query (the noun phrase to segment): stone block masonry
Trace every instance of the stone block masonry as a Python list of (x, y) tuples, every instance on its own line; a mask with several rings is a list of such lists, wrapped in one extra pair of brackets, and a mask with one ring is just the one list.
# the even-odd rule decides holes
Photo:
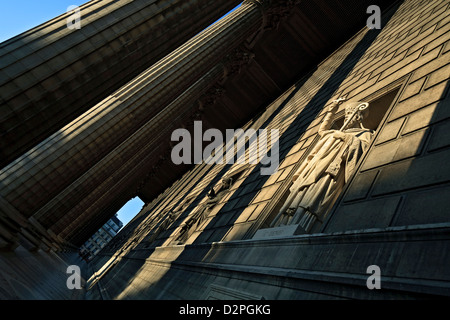
[[(371, 149), (361, 164), (361, 168), (349, 185), (346, 193), (323, 231), (327, 232), (349, 230), (367, 225), (362, 220), (371, 219), (368, 215), (376, 203), (384, 203), (378, 214), (384, 217), (376, 223), (380, 227), (434, 223), (446, 223), (450, 221), (450, 216), (445, 210), (450, 204), (447, 197), (434, 198), (433, 203), (423, 200), (431, 206), (421, 215), (411, 207), (412, 199), (423, 198), (423, 194), (442, 194), (439, 190), (445, 190), (450, 180), (446, 164), (449, 160), (448, 145), (448, 134), (442, 129), (447, 126), (450, 108), (449, 85), (450, 73), (449, 69), (450, 57), (447, 48), (449, 41), (449, 3), (445, 1), (420, 2), (416, 0), (417, 5), (407, 10), (408, 0), (403, 13), (412, 15), (404, 27), (409, 29), (396, 36), (386, 27), (380, 35), (380, 39), (386, 46), (375, 45), (376, 51), (369, 50), (366, 57), (380, 56), (392, 58), (386, 61), (365, 59), (355, 67), (357, 75), (376, 72), (381, 75), (376, 83), (367, 88), (356, 87), (348, 93), (358, 97), (370, 95), (374, 89), (382, 89), (395, 79), (403, 79), (399, 84), (400, 92), (393, 102), (384, 122), (378, 130), (377, 136)], [(403, 59), (399, 54), (395, 59), (390, 56), (391, 52), (404, 52)], [(406, 20), (399, 17), (393, 17), (391, 24)], [(395, 37), (396, 41), (387, 41)]]
[[(117, 265), (101, 281), (111, 297), (122, 299), (144, 298), (191, 299), (204, 299), (208, 288), (219, 286), (270, 299), (303, 299), (346, 298), (380, 299), (425, 298), (450, 295), (448, 265), (450, 215), (448, 215), (450, 178), (449, 91), (450, 3), (446, 1), (407, 0), (398, 3), (386, 17), (381, 31), (369, 31), (365, 28), (345, 43), (309, 74), (295, 84), (268, 107), (259, 118), (248, 124), (254, 128), (278, 128), (280, 132), (280, 164), (278, 172), (269, 177), (261, 177), (257, 166), (198, 165), (164, 193), (161, 201), (150, 204), (142, 216), (128, 231), (140, 230), (140, 236), (130, 236), (129, 243), (135, 239), (135, 245), (118, 259)], [(292, 235), (292, 231), (261, 232), (267, 228), (286, 196), (293, 174), (316, 142), (318, 129), (324, 117), (324, 109), (332, 100), (343, 96), (351, 100), (367, 101), (372, 104), (371, 115), (377, 120), (370, 124), (375, 131), (371, 145), (323, 224), (310, 234)], [(222, 177), (233, 176), (238, 170), (242, 170), (224, 198), (210, 211), (184, 244), (175, 243), (176, 236), (203, 203), (210, 188), (220, 185)], [(368, 290), (366, 268), (371, 265), (380, 266), (382, 290)], [(103, 251), (98, 259), (99, 269), (116, 251), (111, 248)], [(164, 232), (156, 233), (156, 218), (170, 222)], [(175, 221), (168, 220), (168, 212), (178, 212)]]

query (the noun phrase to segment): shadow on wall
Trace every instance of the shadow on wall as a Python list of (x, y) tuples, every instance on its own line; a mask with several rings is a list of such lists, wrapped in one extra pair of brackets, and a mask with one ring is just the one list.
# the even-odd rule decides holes
[[(189, 287), (196, 285), (182, 275), (183, 269), (169, 268), (179, 260), (183, 261), (191, 259), (183, 252), (184, 247), (173, 247), (174, 253), (178, 258), (169, 265), (162, 264), (151, 270), (146, 270), (145, 259), (157, 255), (157, 248), (150, 248), (146, 250), (139, 250), (139, 259), (132, 259), (137, 256), (137, 252), (130, 252), (112, 269), (102, 279), (105, 291), (109, 291), (111, 297), (131, 299), (145, 298), (152, 299), (163, 297), (167, 299), (202, 299), (198, 296), (183, 296), (182, 292), (175, 293), (176, 289), (168, 295), (168, 287), (181, 285)], [(309, 125), (320, 112), (324, 106), (333, 96), (357, 63), (376, 39), (382, 29), (380, 30), (369, 30), (314, 96), (282, 135), (279, 141), (282, 150), (279, 155), (280, 163), (285, 157), (296, 142), (292, 137), (294, 135), (300, 137)], [(226, 165), (186, 209), (176, 222), (179, 226), (184, 219), (228, 171), (231, 165)], [(295, 89), (259, 129), (265, 129), (273, 119), (286, 105), (292, 99), (302, 86), (304, 82), (297, 84)], [(220, 241), (230, 229), (215, 229), (213, 236), (208, 239), (197, 238), (192, 244), (199, 244), (206, 242)], [(249, 202), (271, 176), (261, 176), (254, 195), (246, 197)], [(160, 275), (152, 275), (154, 280), (146, 283), (138, 279), (142, 275), (154, 271)], [(257, 165), (247, 176), (246, 180), (254, 178), (255, 175), (260, 173), (261, 166)], [(387, 23), (400, 5), (398, 2), (391, 11), (391, 15), (383, 19), (384, 25)], [(214, 225), (220, 217), (220, 210), (208, 225)], [(237, 199), (239, 187), (227, 202)], [(232, 226), (239, 216), (237, 213), (228, 224)], [(203, 288), (207, 288), (208, 282), (198, 284)], [(202, 256), (195, 256), (195, 261), (202, 261)], [(208, 168), (203, 175), (204, 178), (212, 168)], [(306, 118), (312, 118), (310, 122), (304, 123)], [(174, 208), (181, 204), (181, 200), (173, 206)], [(241, 205), (244, 209), (249, 203), (245, 203)], [(184, 283), (178, 282), (179, 278), (183, 278)], [(185, 192), (189, 195), (193, 187)]]
[(67, 286), (68, 275), (67, 271), (68, 265), (76, 265), (80, 267), (81, 275), (80, 283), (83, 288), (85, 280), (84, 277), (88, 275), (87, 264), (79, 256), (77, 252), (67, 253), (61, 253), (45, 252), (41, 250), (32, 252), (29, 251), (23, 247), (19, 246), (15, 251), (0, 251), (0, 300), (80, 300), (84, 299), (85, 290), (70, 290)]
[[(353, 182), (357, 186), (355, 179), (359, 178), (359, 188), (353, 187), (351, 182), (338, 205), (330, 214), (325, 226), (324, 233), (358, 229), (404, 226), (444, 223), (450, 222), (448, 211), (450, 204), (449, 192), (450, 170), (447, 164), (450, 159), (449, 143), (450, 114), (449, 109), (450, 95), (450, 82), (447, 80), (428, 87), (418, 96), (401, 101), (394, 106), (387, 120), (404, 124), (400, 128), (397, 138), (375, 147), (366, 156), (362, 165), (363, 172), (356, 176)], [(434, 90), (432, 99), (440, 102), (428, 104), (430, 100), (419, 96), (428, 94)], [(424, 99), (421, 103), (414, 102), (417, 107), (407, 108), (412, 99)], [(413, 110), (405, 120), (397, 116), (405, 114)]]
[[(380, 30), (370, 30), (345, 59), (315, 95), (311, 99), (302, 111), (292, 122), (286, 130), (280, 137), (279, 144), (281, 147), (279, 155), (280, 163), (284, 159), (296, 142), (291, 136), (296, 136), (300, 137), (310, 124), (310, 122), (304, 123), (304, 118), (309, 118), (313, 121), (325, 105), (333, 96), (355, 65), (369, 48), (380, 32)], [(273, 114), (265, 122), (259, 129), (265, 129), (268, 125), (284, 106), (294, 97), (301, 87), (303, 83), (298, 83), (295, 89)], [(258, 184), (250, 194), (246, 196), (247, 202), (242, 203), (242, 199), (240, 199), (240, 206), (244, 209), (259, 191), (262, 186), (266, 183), (270, 176), (260, 176)], [(230, 229), (215, 229), (213, 237), (208, 239), (199, 238), (192, 243), (197, 243), (219, 241), (227, 234)], [(261, 164), (258, 164), (247, 176), (246, 180), (250, 180), (260, 173)], [(238, 199), (239, 190), (238, 188), (228, 200), (228, 202)], [(220, 210), (208, 225), (213, 226), (218, 218), (220, 220)], [(234, 220), (228, 222), (229, 225), (233, 225), (234, 221), (240, 216), (236, 214)], [(207, 190), (216, 183), (214, 182), (207, 186)], [(219, 174), (219, 178), (227, 171)], [(245, 185), (247, 181), (243, 181), (242, 185)]]

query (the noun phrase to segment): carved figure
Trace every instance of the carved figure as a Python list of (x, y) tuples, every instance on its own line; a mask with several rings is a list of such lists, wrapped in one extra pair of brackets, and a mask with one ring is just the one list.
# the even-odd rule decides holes
[(198, 211), (191, 217), (187, 220), (181, 230), (179, 235), (176, 240), (178, 244), (182, 244), (186, 242), (193, 233), (205, 220), (209, 213), (216, 204), (226, 195), (228, 191), (231, 187), (233, 183), (233, 178), (223, 178), (221, 182), (217, 191), (213, 187), (207, 194), (208, 199), (204, 204), (200, 206)]
[(327, 113), (319, 129), (320, 138), (304, 162), (294, 174), (289, 196), (270, 226), (275, 227), (285, 225), (300, 224), (305, 232), (310, 232), (316, 223), (322, 223), (325, 216), (343, 189), (345, 184), (354, 171), (356, 164), (368, 147), (373, 135), (373, 131), (365, 128), (362, 123), (363, 116), (367, 116), (368, 102), (353, 102), (349, 101), (345, 103), (345, 117), (344, 124), (340, 130), (331, 130), (332, 120), (338, 108), (345, 98), (338, 98), (328, 108)]

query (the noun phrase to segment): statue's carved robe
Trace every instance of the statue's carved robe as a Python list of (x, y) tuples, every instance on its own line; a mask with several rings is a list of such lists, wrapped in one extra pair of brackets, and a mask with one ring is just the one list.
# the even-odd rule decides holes
[(225, 179), (221, 184), (218, 191), (212, 189), (208, 199), (202, 204), (197, 207), (198, 209), (186, 222), (182, 228), (179, 235), (176, 240), (178, 244), (182, 244), (186, 242), (189, 238), (200, 226), (206, 219), (211, 209), (227, 194), (230, 187), (231, 187), (232, 181), (231, 179)]
[(372, 130), (353, 128), (342, 131), (336, 130), (324, 130), (320, 132), (321, 138), (301, 166), (295, 173), (293, 177), (293, 184), (290, 188), (290, 194), (271, 226), (275, 226), (299, 223), (303, 225), (305, 230), (308, 231), (316, 219), (321, 219), (334, 202), (342, 190), (344, 185), (348, 180), (355, 169), (356, 164), (368, 147), (373, 135)]

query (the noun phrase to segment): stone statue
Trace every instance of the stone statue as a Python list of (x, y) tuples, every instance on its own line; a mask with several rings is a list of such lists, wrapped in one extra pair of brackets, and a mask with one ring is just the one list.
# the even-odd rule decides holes
[(290, 189), (290, 193), (282, 208), (271, 224), (271, 227), (298, 224), (303, 228), (304, 232), (310, 232), (318, 219), (321, 224), (325, 216), (343, 189), (344, 185), (354, 171), (356, 164), (368, 147), (373, 135), (373, 131), (365, 128), (362, 124), (362, 120), (367, 114), (369, 104), (365, 102), (345, 102), (345, 117), (344, 124), (340, 130), (332, 130), (331, 126), (334, 115), (342, 102), (347, 99), (339, 98), (328, 107), (326, 115), (319, 129), (319, 140), (303, 163), (293, 176), (293, 183)]
[(217, 191), (212, 187), (207, 194), (207, 200), (200, 206), (196, 213), (186, 221), (183, 227), (181, 228), (180, 233), (176, 239), (177, 244), (184, 244), (195, 231), (206, 219), (209, 213), (216, 204), (227, 194), (233, 183), (233, 178), (223, 178), (221, 182), (218, 187)]

